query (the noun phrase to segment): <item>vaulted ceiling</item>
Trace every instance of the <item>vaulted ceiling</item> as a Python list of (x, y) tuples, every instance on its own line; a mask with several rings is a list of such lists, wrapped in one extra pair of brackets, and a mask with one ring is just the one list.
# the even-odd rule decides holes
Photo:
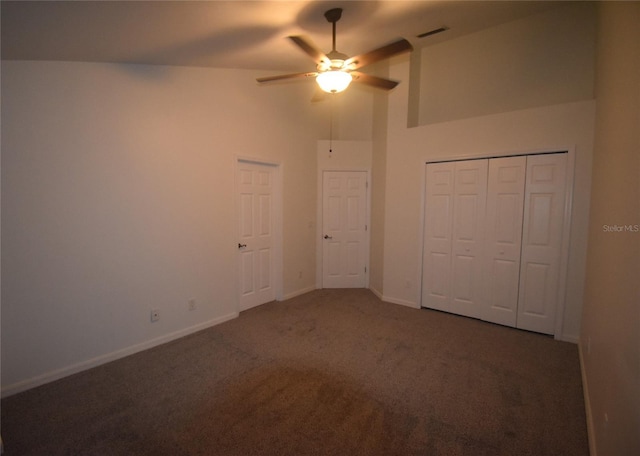
[[(3, 59), (112, 62), (289, 71), (310, 71), (315, 68), (309, 58), (285, 38), (290, 35), (306, 35), (326, 52), (331, 50), (331, 25), (323, 16), (326, 10), (337, 7), (343, 8), (343, 15), (337, 26), (337, 49), (348, 55), (362, 54), (404, 36), (417, 48), (473, 32), (545, 10), (559, 3), (548, 1), (408, 1), (398, 0), (372, 1), (97, 1), (2, 1), (1, 5), (1, 50)], [(449, 28), (446, 32), (422, 38), (416, 36), (444, 26)]]

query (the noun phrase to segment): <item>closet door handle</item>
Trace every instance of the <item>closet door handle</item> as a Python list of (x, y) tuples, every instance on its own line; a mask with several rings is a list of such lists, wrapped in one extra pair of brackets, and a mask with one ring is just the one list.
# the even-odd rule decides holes
[(247, 244), (244, 244), (238, 243), (238, 247), (239, 249), (247, 247)]
[(332, 236), (326, 235), (324, 235), (324, 239), (328, 239), (328, 240), (332, 239)]

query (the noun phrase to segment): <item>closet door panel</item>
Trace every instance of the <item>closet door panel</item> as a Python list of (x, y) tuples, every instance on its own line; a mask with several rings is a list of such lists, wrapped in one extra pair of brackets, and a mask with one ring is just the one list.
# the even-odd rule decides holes
[(486, 222), (486, 245), (484, 274), (485, 300), (483, 319), (508, 326), (515, 326), (517, 317), (521, 245), (525, 186), (526, 156), (493, 159), (489, 160), (489, 168)]
[(451, 312), (480, 319), (482, 314), (483, 298), (482, 275), (482, 258), (484, 247), (484, 221), (486, 205), (488, 160), (456, 161), (455, 166), (453, 231), (452, 240), (452, 265)]
[(455, 163), (437, 163), (426, 165), (425, 223), (424, 229), (423, 272), (422, 306), (439, 310), (450, 311), (451, 278), (451, 248), (453, 213), (453, 196)]
[(564, 216), (566, 185), (566, 154), (533, 155), (527, 158), (527, 182), (525, 192), (525, 200), (521, 266), (517, 324), (518, 328), (549, 334), (554, 334), (555, 315), (558, 302), (558, 281), (560, 274), (560, 259)]

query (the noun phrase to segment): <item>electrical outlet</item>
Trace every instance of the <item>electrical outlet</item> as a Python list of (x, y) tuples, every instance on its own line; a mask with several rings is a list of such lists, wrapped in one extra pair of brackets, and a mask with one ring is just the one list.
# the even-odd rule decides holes
[(190, 299), (188, 302), (188, 308), (191, 312), (192, 311), (197, 309), (197, 303), (195, 299)]
[(160, 313), (158, 309), (152, 309), (151, 312), (151, 322), (155, 322), (159, 320), (160, 318)]

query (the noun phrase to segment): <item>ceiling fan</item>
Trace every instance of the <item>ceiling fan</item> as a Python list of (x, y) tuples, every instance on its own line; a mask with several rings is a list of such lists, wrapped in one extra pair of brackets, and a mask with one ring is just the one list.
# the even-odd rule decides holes
[(263, 83), (290, 79), (314, 77), (322, 90), (328, 93), (337, 93), (346, 89), (352, 81), (387, 90), (393, 89), (399, 82), (363, 73), (357, 70), (363, 67), (405, 52), (411, 51), (413, 47), (405, 38), (369, 52), (353, 57), (349, 57), (336, 50), (336, 23), (341, 17), (343, 9), (339, 8), (334, 8), (325, 12), (324, 16), (332, 25), (333, 32), (332, 51), (326, 54), (317, 48), (308, 38), (301, 36), (289, 36), (289, 39), (314, 60), (317, 66), (317, 71), (257, 78), (258, 83)]

